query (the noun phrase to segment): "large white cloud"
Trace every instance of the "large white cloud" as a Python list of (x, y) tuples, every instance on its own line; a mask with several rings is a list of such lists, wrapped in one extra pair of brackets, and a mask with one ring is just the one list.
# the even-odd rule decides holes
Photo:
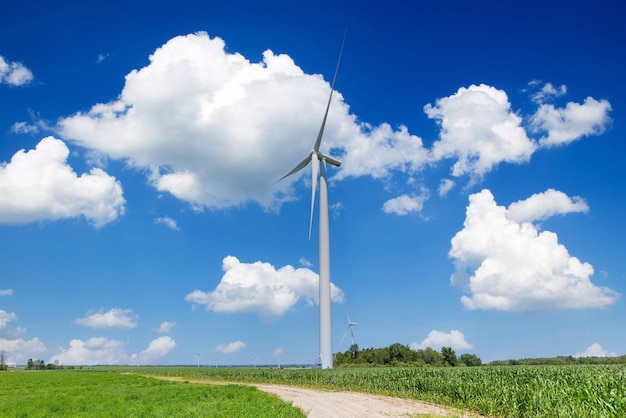
[[(186, 296), (185, 300), (191, 303), (206, 306), (207, 310), (230, 313), (239, 312), (254, 312), (263, 320), (271, 320), (281, 316), (301, 301), (311, 305), (318, 303), (318, 274), (306, 268), (295, 268), (289, 265), (276, 269), (271, 264), (258, 261), (253, 263), (241, 263), (235, 256), (228, 256), (223, 259), (223, 267), (224, 275), (214, 291), (206, 292), (199, 290), (195, 290)], [(331, 301), (339, 302), (343, 301), (343, 292), (331, 282)]]
[(539, 140), (539, 144), (544, 147), (566, 144), (585, 136), (602, 134), (610, 122), (608, 114), (611, 110), (611, 104), (605, 100), (597, 100), (588, 96), (582, 104), (572, 102), (568, 103), (565, 108), (557, 108), (551, 104), (542, 104), (530, 121), (531, 131), (539, 133), (548, 133)]
[(344, 135), (338, 136), (336, 140), (331, 137), (327, 142), (340, 151), (343, 157), (342, 168), (333, 178), (339, 180), (352, 177), (369, 176), (375, 179), (387, 178), (394, 170), (411, 174), (422, 169), (428, 161), (428, 151), (423, 147), (423, 143), (420, 137), (410, 134), (405, 126), (400, 126), (396, 131), (388, 124), (384, 123), (377, 127), (372, 127), (366, 124), (344, 127), (342, 131)]
[(135, 364), (139, 362), (143, 364), (159, 364), (176, 345), (175, 341), (167, 336), (162, 336), (150, 342), (149, 346), (144, 350), (138, 354), (128, 355), (125, 350), (126, 342), (117, 340), (108, 339), (104, 337), (95, 337), (84, 341), (79, 339), (75, 339), (71, 340), (68, 348), (60, 348), (57, 354), (53, 355), (49, 362), (57, 361), (63, 365), (104, 365)]
[[(114, 159), (121, 159), (150, 173), (149, 180), (156, 189), (167, 192), (197, 207), (224, 208), (253, 201), (268, 209), (277, 209), (283, 202), (294, 198), (293, 184), (306, 170), (279, 183), (273, 183), (302, 159), (313, 145), (328, 98), (330, 86), (321, 76), (304, 73), (289, 56), (266, 50), (260, 62), (252, 62), (240, 54), (227, 52), (222, 39), (199, 32), (171, 39), (153, 53), (147, 66), (130, 72), (117, 99), (111, 102), (96, 104), (87, 111), (59, 119), (57, 129), (62, 137)], [(399, 171), (411, 176), (431, 163), (449, 159), (453, 162), (452, 176), (468, 175), (475, 181), (502, 162), (519, 163), (527, 162), (538, 147), (537, 141), (528, 138), (520, 112), (513, 111), (506, 92), (483, 84), (461, 88), (455, 93), (425, 106), (424, 111), (442, 127), (440, 137), (430, 150), (424, 147), (422, 139), (401, 125), (395, 128), (386, 123), (375, 126), (358, 120), (338, 92), (333, 96), (322, 148), (343, 159), (342, 168), (330, 170), (330, 176), (335, 180), (364, 176), (380, 179)], [(556, 124), (547, 107), (534, 117), (532, 126), (538, 131), (547, 131), (553, 138), (559, 130), (580, 135), (589, 134), (580, 118), (567, 111), (567, 117)], [(542, 89), (541, 100), (567, 92), (564, 85), (559, 91), (547, 83)], [(604, 125), (596, 123), (592, 131), (597, 134)]]
[(10, 162), (0, 164), (0, 223), (19, 224), (37, 221), (71, 218), (83, 216), (99, 228), (123, 215), (125, 202), (120, 184), (114, 178), (98, 168), (92, 168), (90, 172), (78, 176), (66, 162), (70, 151), (63, 142), (52, 137), (46, 137), (39, 142), (34, 150), (25, 151), (21, 150), (14, 154)]
[(463, 333), (457, 330), (452, 330), (448, 333), (436, 330), (432, 330), (422, 342), (418, 343), (413, 343), (409, 346), (415, 350), (422, 349), (429, 347), (435, 350), (439, 350), (443, 347), (450, 347), (455, 350), (468, 350), (473, 348), (473, 345), (467, 342)]
[(17, 62), (8, 62), (0, 55), (0, 84), (5, 83), (16, 86), (27, 84), (32, 81), (33, 75), (31, 71), (21, 63)]
[[(569, 254), (566, 248), (558, 242), (557, 234), (549, 231), (541, 231), (527, 219), (533, 216), (545, 217), (549, 213), (558, 213), (553, 198), (559, 192), (551, 191), (531, 197), (529, 201), (512, 204), (517, 217), (526, 221), (521, 223), (512, 218), (507, 208), (497, 205), (491, 192), (486, 189), (470, 196), (463, 229), (452, 238), (449, 255), (454, 259), (456, 270), (451, 279), (452, 284), (460, 287), (471, 295), (462, 297), (462, 304), (469, 309), (492, 309), (508, 311), (549, 311), (571, 308), (575, 309), (607, 306), (614, 303), (620, 295), (608, 288), (595, 286), (590, 279), (594, 271), (590, 264), (581, 262)], [(521, 211), (525, 207), (532, 208), (527, 211)], [(542, 210), (542, 201), (547, 208)]]
[(24, 340), (23, 338), (9, 339), (0, 338), (0, 350), (5, 351), (7, 362), (13, 362), (19, 364), (26, 364), (28, 358), (36, 358), (46, 352), (48, 351), (44, 343), (37, 338), (33, 338), (30, 340)]
[[(278, 184), (273, 183), (305, 156), (315, 140), (331, 88), (319, 75), (305, 74), (288, 55), (276, 55), (270, 50), (264, 51), (262, 62), (254, 63), (239, 54), (226, 52), (224, 40), (199, 33), (173, 38), (153, 53), (148, 66), (129, 73), (119, 98), (113, 102), (94, 105), (89, 111), (58, 120), (58, 128), (62, 136), (86, 147), (97, 150), (113, 158), (126, 160), (132, 165), (150, 168), (153, 186), (195, 205), (216, 208), (235, 206), (252, 200), (267, 208), (274, 208), (283, 201), (293, 198), (290, 186), (299, 176), (293, 176)], [(342, 170), (330, 172), (338, 179), (366, 175), (376, 178), (387, 177), (392, 169), (411, 172), (421, 169), (429, 157), (419, 137), (409, 134), (405, 126), (394, 129), (384, 123), (377, 127), (357, 122), (338, 91), (333, 98), (322, 148), (334, 148), (343, 158)]]
[(522, 126), (522, 118), (513, 112), (506, 93), (493, 87), (482, 84), (459, 89), (455, 94), (436, 100), (435, 105), (427, 104), (424, 109), (428, 117), (437, 121), (441, 127), (440, 140), (434, 143), (431, 151), (433, 160), (438, 161), (447, 158), (459, 158), (452, 168), (452, 175), (456, 177), (467, 174), (475, 176), (481, 176), (490, 171), (493, 167), (502, 162), (520, 163), (528, 161), (536, 148), (535, 142), (528, 138)]
[(558, 214), (564, 214), (578, 212), (588, 212), (589, 208), (585, 201), (580, 197), (571, 198), (563, 192), (548, 188), (545, 192), (534, 194), (530, 197), (522, 201), (512, 203), (508, 209), (508, 217), (513, 220), (519, 223), (528, 222), (532, 222), (536, 220), (542, 220)]
[(7, 312), (3, 310), (0, 310), (0, 332), (8, 327), (9, 322), (15, 321), (17, 320), (17, 316), (15, 313), (11, 312)]
[(217, 346), (214, 350), (215, 351), (225, 354), (231, 354), (241, 350), (245, 348), (246, 344), (243, 342), (238, 340), (227, 344), (222, 344)]
[(617, 354), (604, 349), (602, 347), (599, 343), (593, 343), (584, 351), (576, 354), (572, 357), (616, 357)]
[[(58, 121), (61, 134), (83, 146), (97, 150), (115, 158), (128, 160), (131, 164), (152, 169), (151, 181), (154, 187), (197, 205), (217, 208), (240, 204), (253, 199), (266, 207), (273, 206), (273, 195), (287, 191), (294, 177), (272, 188), (273, 183), (293, 165), (302, 159), (313, 145), (330, 91), (329, 85), (320, 76), (304, 74), (290, 57), (265, 50), (262, 62), (252, 63), (240, 54), (226, 52), (224, 41), (219, 38), (210, 38), (205, 32), (172, 38), (151, 55), (149, 66), (128, 73), (123, 91), (115, 102), (94, 105), (87, 113), (80, 113)], [(352, 125), (346, 106), (336, 94), (326, 132), (330, 137), (340, 135), (341, 125)]]
[(92, 328), (125, 328), (129, 329), (137, 327), (137, 315), (133, 314), (132, 309), (124, 309), (114, 308), (106, 312), (100, 312), (88, 314), (84, 317), (80, 318), (75, 321), (79, 325)]
[(175, 340), (168, 336), (162, 336), (151, 341), (148, 347), (137, 355), (131, 357), (138, 358), (138, 362), (145, 364), (156, 364), (163, 361), (167, 356), (176, 346)]
[(124, 349), (125, 342), (116, 340), (110, 340), (104, 337), (96, 337), (83, 341), (77, 338), (70, 341), (69, 348), (61, 348), (59, 353), (54, 355), (49, 362), (57, 362), (62, 365), (108, 365), (127, 364), (129, 358)]

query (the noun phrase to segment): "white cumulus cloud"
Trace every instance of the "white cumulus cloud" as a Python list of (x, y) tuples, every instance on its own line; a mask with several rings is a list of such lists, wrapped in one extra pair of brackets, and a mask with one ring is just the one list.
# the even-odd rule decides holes
[(243, 349), (247, 346), (244, 342), (237, 340), (239, 341), (232, 342), (228, 344), (223, 345), (219, 345), (213, 350), (219, 352), (220, 352), (224, 354), (229, 354), (234, 353)]
[(125, 341), (114, 340), (103, 337), (95, 337), (84, 341), (79, 339), (72, 339), (68, 348), (59, 348), (57, 354), (53, 355), (49, 362), (57, 361), (63, 365), (108, 365), (133, 364), (160, 364), (166, 357), (176, 346), (175, 341), (167, 336), (162, 336), (151, 341), (148, 347), (138, 354), (128, 355), (125, 350)]
[[(207, 310), (230, 313), (239, 312), (254, 312), (263, 320), (268, 321), (281, 316), (296, 305), (300, 300), (310, 305), (318, 303), (318, 275), (307, 268), (295, 268), (290, 265), (277, 269), (271, 264), (259, 261), (252, 263), (243, 263), (233, 256), (228, 256), (223, 259), (223, 267), (224, 275), (214, 291), (206, 292), (196, 289), (185, 297), (186, 301), (194, 304), (206, 306)], [(331, 282), (331, 301), (343, 302), (343, 292)]]
[(585, 201), (580, 197), (571, 198), (563, 192), (552, 189), (549, 189), (544, 192), (535, 194), (524, 200), (510, 204), (508, 210), (508, 217), (513, 220), (519, 223), (528, 222), (532, 222), (536, 220), (542, 220), (558, 214), (564, 214), (578, 212), (588, 212), (589, 208)]
[(71, 340), (68, 348), (60, 348), (59, 353), (54, 355), (50, 361), (53, 362), (57, 361), (62, 365), (111, 365), (126, 364), (129, 358), (124, 349), (125, 342), (116, 340), (110, 340), (104, 337), (95, 337), (84, 341), (77, 339)]
[(22, 122), (15, 122), (11, 127), (11, 132), (22, 134), (33, 134), (39, 132), (39, 127), (36, 125), (21, 121)]
[(601, 345), (597, 343), (594, 343), (588, 347), (585, 351), (575, 354), (574, 357), (616, 357), (617, 355), (616, 353), (610, 352), (604, 349), (603, 349)]
[(8, 163), (0, 163), (0, 223), (19, 224), (36, 221), (53, 220), (83, 216), (96, 226), (100, 227), (115, 220), (124, 213), (124, 200), (121, 186), (116, 179), (98, 168), (92, 168), (90, 172), (78, 176), (66, 162), (70, 151), (63, 142), (52, 137), (46, 137), (39, 142), (34, 150), (18, 151)]
[(342, 168), (333, 178), (339, 180), (352, 177), (369, 176), (375, 179), (388, 177), (392, 171), (411, 173), (421, 170), (428, 161), (428, 151), (423, 147), (423, 143), (420, 137), (410, 134), (405, 126), (400, 126), (396, 131), (388, 124), (384, 123), (377, 127), (372, 127), (366, 124), (358, 126), (354, 125), (343, 129), (344, 136), (329, 139), (328, 142), (335, 148), (341, 150), (343, 159)]
[(27, 84), (33, 80), (33, 73), (25, 66), (19, 62), (7, 62), (4, 57), (0, 56), (0, 84), (4, 83), (16, 86)]
[(453, 180), (449, 179), (441, 179), (440, 184), (438, 189), (438, 193), (440, 197), (445, 197), (451, 189), (455, 186), (455, 182)]
[[(129, 71), (117, 100), (93, 105), (89, 110), (61, 118), (55, 127), (61, 136), (100, 155), (122, 160), (148, 174), (151, 186), (189, 203), (195, 209), (232, 207), (254, 202), (268, 210), (277, 210), (283, 202), (296, 199), (293, 184), (306, 174), (307, 169), (278, 183), (274, 183), (307, 154), (316, 138), (331, 87), (319, 74), (307, 74), (287, 55), (266, 50), (261, 61), (253, 62), (237, 52), (228, 52), (223, 39), (199, 32), (173, 38), (154, 51), (145, 67)], [(441, 160), (451, 160), (453, 177), (468, 176), (475, 182), (500, 163), (525, 163), (539, 146), (521, 126), (528, 124), (512, 108), (506, 93), (494, 87), (482, 84), (465, 87), (424, 107), (426, 114), (440, 125), (441, 133), (431, 149), (424, 148), (422, 139), (402, 125), (394, 127), (387, 123), (372, 126), (351, 113), (341, 93), (334, 93), (321, 150), (343, 159), (340, 169), (330, 167), (329, 176), (335, 181), (362, 176), (384, 179), (396, 172), (412, 175)], [(594, 99), (589, 98), (584, 112), (575, 112), (576, 104), (569, 104), (558, 124), (546, 106), (533, 117), (534, 130), (551, 132), (549, 138), (556, 138), (557, 131), (584, 134), (589, 131), (579, 113), (590, 114)], [(541, 95), (546, 98), (564, 93), (563, 88), (544, 85)], [(594, 134), (600, 131), (600, 125), (592, 123)]]
[(17, 316), (15, 313), (11, 312), (7, 312), (3, 310), (0, 310), (0, 331), (6, 329), (8, 326), (9, 322), (15, 321), (17, 320)]
[[(194, 205), (215, 208), (235, 206), (251, 200), (269, 208), (275, 205), (274, 199), (286, 199), (295, 177), (272, 186), (292, 165), (301, 160), (314, 143), (331, 87), (320, 76), (304, 74), (289, 56), (265, 51), (261, 62), (254, 63), (237, 53), (226, 53), (224, 40), (200, 32), (171, 39), (151, 55), (149, 66), (129, 72), (119, 99), (114, 102), (94, 105), (89, 111), (61, 119), (57, 125), (62, 136), (114, 158), (126, 160), (133, 165), (150, 169), (152, 185)], [(344, 134), (339, 126), (352, 123), (339, 93), (332, 104), (327, 127), (328, 139)]]
[(457, 330), (452, 330), (448, 333), (436, 330), (432, 330), (422, 342), (418, 343), (413, 343), (409, 346), (415, 350), (422, 349), (429, 347), (435, 350), (439, 350), (443, 347), (450, 347), (454, 350), (459, 350), (459, 351), (472, 349), (473, 345), (467, 342), (463, 333)]
[(512, 110), (506, 93), (493, 87), (482, 84), (461, 88), (453, 95), (438, 99), (434, 105), (428, 104), (424, 109), (429, 118), (434, 119), (441, 127), (440, 139), (434, 143), (431, 152), (431, 158), (436, 161), (448, 158), (458, 158), (452, 169), (452, 176), (457, 177), (467, 174), (474, 177), (480, 177), (492, 170), (494, 166), (502, 162), (517, 163), (527, 162), (537, 147), (535, 142), (529, 139), (521, 125), (523, 120)]
[(9, 296), (13, 295), (13, 290), (11, 289), (0, 289), (0, 296)]
[(25, 364), (28, 358), (35, 358), (48, 351), (44, 343), (37, 338), (33, 338), (30, 340), (25, 340), (21, 338), (9, 339), (0, 338), (0, 351), (5, 351), (7, 362), (13, 362), (19, 364)]
[(611, 111), (611, 104), (606, 100), (597, 100), (588, 96), (582, 104), (573, 102), (568, 103), (564, 108), (557, 108), (551, 104), (543, 104), (531, 118), (530, 125), (532, 131), (538, 133), (544, 132), (548, 134), (542, 137), (538, 143), (543, 147), (548, 147), (566, 144), (586, 136), (602, 134), (610, 122), (609, 112)]
[(417, 196), (411, 196), (404, 194), (398, 197), (389, 200), (385, 202), (382, 209), (384, 213), (388, 214), (405, 215), (416, 212), (420, 212), (422, 210), (424, 203), (429, 196), (425, 193)]
[(163, 361), (167, 356), (176, 346), (175, 340), (168, 336), (162, 336), (152, 340), (147, 348), (135, 356), (135, 359), (138, 355), (138, 361), (142, 364), (157, 364)]
[(168, 333), (172, 330), (175, 325), (175, 322), (173, 322), (163, 321), (155, 331), (158, 333), (164, 334)]
[(125, 328), (129, 329), (137, 327), (137, 315), (133, 314), (132, 309), (124, 309), (114, 308), (106, 312), (101, 311), (96, 313), (88, 314), (84, 317), (76, 320), (75, 322), (82, 326), (93, 328)]
[(563, 84), (557, 88), (551, 83), (545, 83), (538, 92), (532, 95), (531, 98), (533, 102), (541, 104), (550, 99), (562, 96), (567, 93), (567, 86)]
[[(507, 208), (497, 205), (491, 192), (486, 189), (470, 196), (463, 228), (452, 239), (449, 255), (454, 261), (456, 269), (451, 278), (451, 283), (469, 293), (461, 298), (463, 305), (468, 309), (493, 309), (507, 311), (546, 311), (600, 307), (614, 304), (620, 295), (608, 288), (595, 286), (590, 279), (594, 272), (593, 267), (570, 255), (565, 247), (559, 243), (557, 235), (549, 231), (539, 231), (537, 227), (529, 222), (520, 223), (511, 217)], [(552, 191), (532, 197), (530, 203), (518, 202), (517, 210), (526, 206), (532, 207), (524, 216), (517, 215), (525, 220), (550, 213), (556, 213)], [(546, 204), (549, 210), (541, 210), (542, 201)]]
[(176, 221), (176, 220), (173, 219), (167, 216), (163, 216), (165, 217), (160, 217), (156, 218), (154, 222), (157, 224), (161, 224), (164, 225), (169, 228), (176, 231), (180, 230)]

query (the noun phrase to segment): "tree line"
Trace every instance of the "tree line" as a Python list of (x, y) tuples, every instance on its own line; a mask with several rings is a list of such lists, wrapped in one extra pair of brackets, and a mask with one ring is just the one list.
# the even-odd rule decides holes
[(451, 347), (442, 347), (440, 352), (428, 347), (424, 349), (415, 350), (406, 345), (395, 343), (387, 347), (383, 348), (369, 348), (360, 350), (357, 344), (353, 344), (346, 352), (335, 354), (334, 366), (413, 366), (417, 367), (426, 366), (452, 367), (463, 366), (479, 366), (483, 363), (480, 358), (473, 354), (462, 354), (459, 358)]
[(353, 344), (347, 351), (336, 353), (334, 362), (334, 366), (403, 366), (413, 367), (434, 366), (438, 367), (493, 366), (538, 365), (591, 365), (626, 364), (626, 355), (610, 357), (587, 357), (559, 356), (547, 358), (533, 358), (502, 360), (497, 360), (483, 365), (481, 358), (473, 354), (461, 354), (458, 358), (452, 347), (442, 347), (440, 352), (429, 347), (422, 349), (415, 350), (406, 345), (396, 343), (384, 348), (369, 348), (361, 350), (357, 344)]
[(49, 370), (62, 369), (64, 368), (57, 363), (59, 362), (44, 364), (46, 363), (42, 360), (34, 360), (30, 357), (27, 362), (26, 369), (27, 370)]

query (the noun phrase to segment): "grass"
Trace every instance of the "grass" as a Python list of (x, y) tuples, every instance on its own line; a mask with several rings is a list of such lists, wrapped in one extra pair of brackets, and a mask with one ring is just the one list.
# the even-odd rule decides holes
[(302, 411), (276, 398), (251, 387), (235, 385), (210, 386), (157, 380), (135, 375), (128, 375), (112, 371), (29, 371), (0, 373), (0, 417), (125, 417), (151, 417), (305, 417)]
[[(626, 365), (580, 365), (576, 366), (525, 366), (445, 368), (337, 368), (330, 370), (253, 368), (141, 367), (92, 368), (80, 371), (0, 372), (0, 417), (92, 417), (96, 416), (121, 417), (302, 417), (304, 412), (253, 388), (228, 384), (215, 386), (172, 382), (146, 378), (139, 375), (167, 376), (191, 380), (206, 380), (228, 382), (275, 383), (331, 389), (343, 389), (416, 399), (496, 417), (626, 417)], [(130, 375), (119, 373), (124, 371), (134, 373)]]
[(137, 373), (177, 376), (198, 379), (268, 383), (279, 383), (333, 389), (344, 389), (416, 399), (471, 411), (489, 416), (512, 417), (626, 417), (626, 365), (579, 365), (575, 366), (531, 366), (439, 368), (336, 368), (332, 370), (245, 368), (145, 368)]

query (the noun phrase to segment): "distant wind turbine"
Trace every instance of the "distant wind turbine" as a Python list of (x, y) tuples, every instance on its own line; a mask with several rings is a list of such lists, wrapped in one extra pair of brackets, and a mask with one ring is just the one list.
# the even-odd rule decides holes
[(199, 351), (196, 355), (197, 356), (193, 359), (197, 362), (197, 367), (200, 367), (200, 360), (202, 355)]
[(351, 345), (355, 345), (354, 331), (353, 331), (355, 326), (359, 324), (358, 322), (353, 322), (351, 321), (347, 311), (346, 309), (346, 315), (348, 323), (348, 325), (345, 331), (340, 343), (340, 347), (348, 332), (349, 331), (351, 335)]
[(278, 356), (278, 367), (280, 370), (281, 366), (281, 357), (284, 351), (282, 348), (277, 348), (274, 350), (274, 354), (277, 358)]
[(319, 238), (319, 295), (320, 339), (320, 364), (322, 369), (333, 368), (331, 327), (330, 247), (328, 213), (328, 201), (326, 175), (326, 162), (339, 168), (341, 161), (321, 152), (320, 147), (338, 72), (345, 41), (345, 33), (343, 40), (335, 72), (325, 113), (313, 148), (305, 158), (283, 177), (279, 181), (301, 170), (311, 162), (312, 184), (312, 190), (309, 233), (310, 239), (312, 226), (315, 199), (318, 175), (320, 179)]

